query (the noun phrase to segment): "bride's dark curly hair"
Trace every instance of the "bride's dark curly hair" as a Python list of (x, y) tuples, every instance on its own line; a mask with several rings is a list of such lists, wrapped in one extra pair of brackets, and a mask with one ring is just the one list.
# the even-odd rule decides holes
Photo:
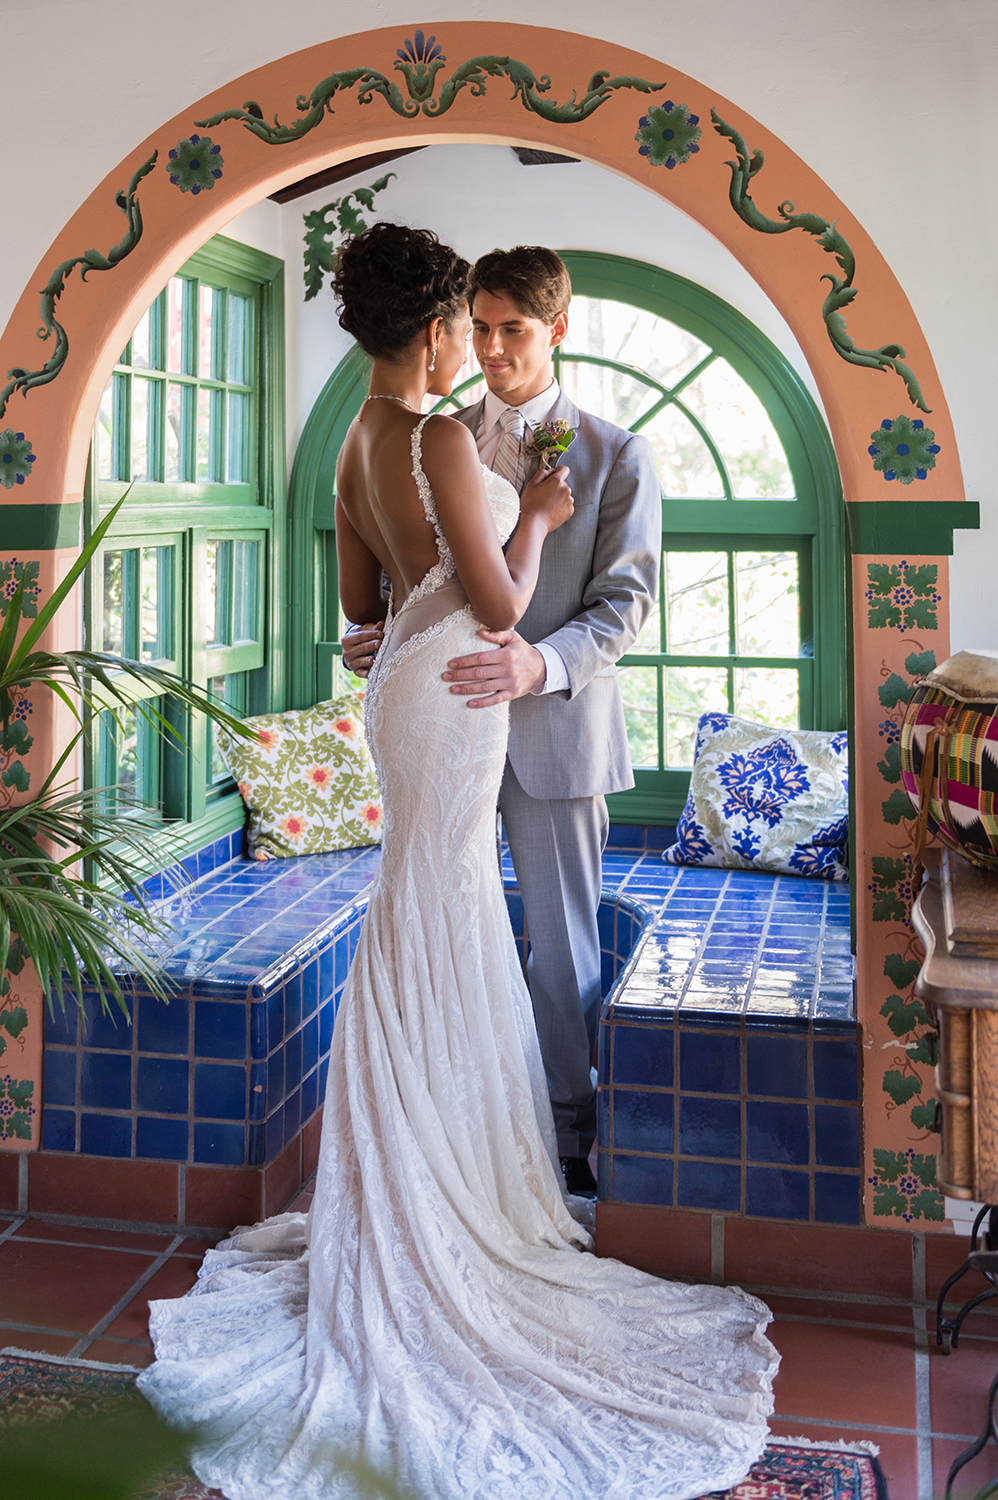
[(394, 360), (428, 324), (435, 317), (442, 317), (449, 332), (467, 302), (470, 265), (429, 231), (380, 221), (349, 242), (340, 253), (332, 282), (335, 296), (342, 306), (338, 321), (370, 357)]

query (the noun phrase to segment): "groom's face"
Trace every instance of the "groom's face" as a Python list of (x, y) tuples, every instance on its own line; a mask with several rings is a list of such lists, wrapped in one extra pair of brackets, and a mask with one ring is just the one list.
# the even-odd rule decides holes
[(559, 313), (552, 324), (525, 314), (510, 295), (477, 291), (472, 311), (472, 332), (474, 349), (489, 389), (509, 405), (520, 405), (547, 389), (554, 377), (552, 353), (567, 335), (567, 314)]

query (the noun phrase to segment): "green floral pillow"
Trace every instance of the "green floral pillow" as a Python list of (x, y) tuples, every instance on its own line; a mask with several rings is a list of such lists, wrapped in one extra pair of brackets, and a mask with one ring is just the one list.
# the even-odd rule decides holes
[(255, 730), (255, 738), (235, 738), (216, 728), (219, 747), (231, 774), (236, 780), (249, 813), (248, 854), (254, 859), (285, 858), (379, 843), (383, 810), (375, 770), (363, 733), (363, 694), (352, 693), (307, 709), (256, 716), (245, 722)]

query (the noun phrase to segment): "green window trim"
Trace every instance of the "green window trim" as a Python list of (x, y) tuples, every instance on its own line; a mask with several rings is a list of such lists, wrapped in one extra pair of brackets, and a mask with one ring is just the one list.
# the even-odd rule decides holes
[[(159, 560), (157, 604), (168, 607), (170, 625), (156, 625), (170, 637), (170, 655), (161, 662), (203, 688), (210, 686), (238, 711), (263, 712), (286, 707), (286, 509), (283, 261), (223, 236), (216, 236), (180, 268), (137, 326), (143, 341), (138, 358), (131, 338), (109, 386), (120, 423), (111, 427), (114, 446), (109, 459), (92, 451), (84, 499), (85, 534), (127, 490), (127, 499), (88, 578), (85, 604), (88, 640), (100, 647), (105, 640), (105, 560), (109, 558), (123, 622), (111, 622), (127, 653), (141, 634), (136, 611), (148, 608), (148, 590), (136, 604), (136, 571), (150, 555)], [(231, 778), (219, 774), (210, 727), (200, 716), (176, 721), (184, 743), (139, 729), (137, 758), (143, 793), (164, 812), (164, 859), (186, 854), (243, 825), (243, 804)], [(195, 420), (180, 423), (177, 449), (190, 448), (168, 482), (163, 423), (169, 385), (178, 389), (194, 415), (198, 402), (211, 421), (198, 463)], [(89, 785), (108, 784), (122, 730), (109, 719), (88, 750), (86, 770)], [(145, 477), (129, 485), (132, 390), (139, 380), (148, 413)], [(183, 297), (182, 356), (167, 360), (168, 300)], [(198, 309), (211, 308), (210, 341), (194, 318)], [(214, 633), (207, 615), (212, 596), (219, 612)], [(169, 700), (158, 705), (169, 723), (176, 720)], [(209, 559), (216, 564), (215, 594), (209, 590)], [(193, 340), (200, 329), (204, 342), (200, 357)], [(135, 698), (154, 696), (136, 687)]]
[[(639, 431), (670, 403), (678, 407), (699, 434), (718, 468), (723, 496), (712, 499), (663, 498), (663, 542), (669, 551), (758, 551), (764, 548), (797, 553), (803, 630), (799, 656), (739, 658), (731, 640), (728, 654), (708, 656), (637, 652), (622, 659), (621, 666), (699, 666), (726, 670), (731, 698), (735, 672), (746, 665), (794, 670), (800, 683), (800, 723), (807, 728), (840, 729), (847, 723), (847, 644), (845, 520), (838, 469), (825, 423), (801, 378), (772, 342), (739, 312), (708, 291), (668, 271), (610, 254), (563, 251), (576, 296), (623, 302), (677, 324), (710, 350), (671, 387), (621, 361), (572, 351), (570, 338), (557, 361), (600, 366), (639, 380), (658, 397), (631, 425)], [(297, 452), (290, 486), (289, 547), (301, 608), (291, 628), (291, 695), (295, 704), (303, 707), (332, 692), (339, 652), (333, 509), (336, 456), (366, 390), (369, 363), (356, 347), (339, 362), (311, 412)], [(736, 498), (722, 455), (696, 415), (682, 399), (683, 392), (718, 358), (724, 359), (761, 402), (782, 445), (793, 480), (793, 499)], [(689, 770), (637, 768), (634, 789), (609, 798), (611, 818), (619, 822), (675, 824), (687, 797)], [(460, 388), (440, 408), (462, 405)]]

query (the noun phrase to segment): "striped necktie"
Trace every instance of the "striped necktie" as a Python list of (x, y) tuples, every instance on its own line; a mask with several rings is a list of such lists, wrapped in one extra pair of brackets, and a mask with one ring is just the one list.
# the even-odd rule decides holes
[(523, 477), (522, 448), (525, 424), (522, 415), (516, 408), (505, 407), (500, 415), (499, 422), (503, 432), (491, 466), (494, 471), (509, 481), (519, 493), (522, 486)]

